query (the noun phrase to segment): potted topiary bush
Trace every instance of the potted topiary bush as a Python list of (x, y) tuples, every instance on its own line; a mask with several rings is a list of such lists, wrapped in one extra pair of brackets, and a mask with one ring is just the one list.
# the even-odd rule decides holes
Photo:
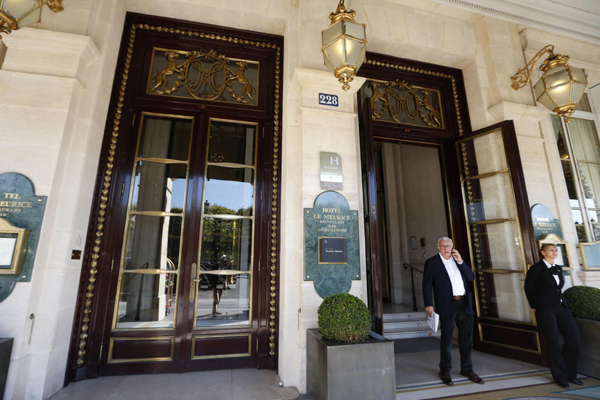
[(343, 400), (372, 398), (377, 399), (395, 399), (395, 363), (393, 342), (371, 331), (371, 314), (362, 300), (350, 294), (342, 293), (327, 297), (318, 309), (318, 329), (308, 329), (307, 334), (307, 393), (310, 398), (316, 400), (328, 400), (339, 399)]
[(581, 338), (582, 343), (578, 363), (578, 371), (585, 375), (600, 379), (600, 289), (594, 287), (582, 286), (575, 286), (568, 289), (564, 292), (565, 299), (577, 325)]

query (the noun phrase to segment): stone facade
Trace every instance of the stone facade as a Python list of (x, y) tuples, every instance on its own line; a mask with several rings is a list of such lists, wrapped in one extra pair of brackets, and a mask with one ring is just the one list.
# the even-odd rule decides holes
[[(356, 92), (365, 79), (356, 78), (346, 93), (322, 64), (320, 31), (329, 25), (327, 17), (337, 4), (318, 0), (253, 0), (242, 2), (231, 0), (109, 0), (65, 2), (65, 12), (54, 14), (44, 8), (41, 24), (5, 35), (0, 43), (0, 172), (19, 172), (32, 179), (38, 195), (49, 196), (32, 281), (18, 284), (10, 297), (0, 304), (0, 337), (15, 337), (6, 395), (6, 399), (46, 399), (62, 388), (82, 261), (70, 259), (71, 249), (83, 249), (107, 111), (125, 15), (129, 11), (282, 35), (285, 39), (283, 109), (280, 301), (279, 312), (279, 373), (284, 385), (306, 390), (306, 330), (317, 326), (316, 310), (321, 301), (311, 282), (303, 282), (303, 208), (311, 206), (319, 192), (319, 151), (334, 151), (343, 157), (344, 191), (351, 208), (363, 212), (362, 188)], [(357, 13), (357, 20), (367, 24), (368, 51), (457, 68), (463, 71), (472, 126), (474, 130), (511, 118), (515, 123), (530, 203), (545, 203), (560, 220), (575, 264), (579, 265), (576, 236), (548, 110), (535, 104), (529, 88), (513, 91), (509, 79), (537, 50), (552, 42), (558, 53), (571, 55), (571, 65), (588, 70), (590, 87), (600, 83), (600, 44), (565, 36), (428, 0), (353, 0), (350, 5)], [(361, 281), (353, 281), (351, 293), (367, 300), (363, 223), (360, 223)], [(600, 273), (574, 269), (571, 283), (600, 286)], [(340, 107), (334, 110), (317, 104), (318, 92), (340, 95)], [(35, 315), (35, 327), (31, 329), (30, 313)]]

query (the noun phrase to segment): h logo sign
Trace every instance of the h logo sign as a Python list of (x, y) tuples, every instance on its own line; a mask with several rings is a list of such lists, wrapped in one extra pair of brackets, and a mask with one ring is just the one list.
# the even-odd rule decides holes
[(330, 157), (330, 165), (334, 165), (334, 162), (336, 166), (339, 166), (339, 157)]

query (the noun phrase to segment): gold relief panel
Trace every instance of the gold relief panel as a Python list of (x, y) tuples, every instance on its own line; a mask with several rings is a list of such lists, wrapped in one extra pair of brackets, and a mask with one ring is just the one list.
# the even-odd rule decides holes
[(175, 97), (191, 98), (201, 100), (254, 105), (258, 105), (259, 63), (255, 61), (229, 58), (212, 50), (199, 50), (190, 52), (159, 48), (154, 48), (146, 93), (156, 95)]
[(367, 85), (363, 86), (371, 102), (372, 119), (395, 123), (420, 126), (432, 128), (445, 129), (442, 113), (441, 102), (441, 98), (439, 90), (415, 86), (405, 81), (396, 80), (387, 82), (383, 81), (369, 80)]

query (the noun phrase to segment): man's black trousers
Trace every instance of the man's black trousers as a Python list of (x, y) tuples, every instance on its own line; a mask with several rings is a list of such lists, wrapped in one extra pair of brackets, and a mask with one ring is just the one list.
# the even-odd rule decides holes
[(454, 299), (454, 313), (449, 316), (440, 316), (441, 330), (440, 362), (439, 367), (441, 372), (449, 372), (452, 367), (452, 361), (451, 350), (455, 323), (459, 333), (459, 346), (461, 361), (461, 371), (467, 373), (473, 370), (471, 357), (471, 353), (473, 341), (473, 315), (469, 315), (465, 311), (467, 296), (464, 296), (460, 299)]

